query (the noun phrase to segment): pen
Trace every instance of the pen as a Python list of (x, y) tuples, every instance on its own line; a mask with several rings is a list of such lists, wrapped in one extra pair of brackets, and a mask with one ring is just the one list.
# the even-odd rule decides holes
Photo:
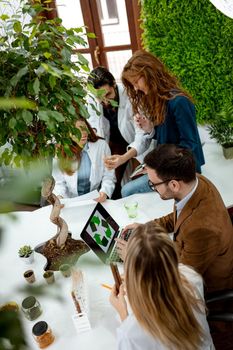
[(101, 284), (101, 286), (107, 289), (112, 290), (112, 287), (106, 284)]

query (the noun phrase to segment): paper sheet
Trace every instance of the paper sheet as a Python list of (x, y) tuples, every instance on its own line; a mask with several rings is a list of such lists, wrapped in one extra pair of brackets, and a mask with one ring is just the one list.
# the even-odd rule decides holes
[(83, 202), (85, 201), (88, 204), (93, 200), (99, 197), (99, 192), (96, 190), (93, 191), (83, 195), (71, 198), (64, 198), (60, 199), (61, 204), (64, 204), (66, 208), (67, 207), (72, 207), (72, 206), (84, 204)]

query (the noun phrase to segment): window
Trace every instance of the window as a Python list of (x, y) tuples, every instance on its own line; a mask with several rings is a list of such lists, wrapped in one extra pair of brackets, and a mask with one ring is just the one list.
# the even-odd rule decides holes
[(119, 19), (117, 5), (116, 0), (97, 0), (98, 11), (101, 19), (101, 25), (106, 25), (117, 24), (119, 23)]

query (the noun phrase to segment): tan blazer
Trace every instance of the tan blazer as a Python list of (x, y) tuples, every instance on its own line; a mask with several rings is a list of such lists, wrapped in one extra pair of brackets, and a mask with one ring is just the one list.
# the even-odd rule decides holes
[(176, 223), (174, 223), (174, 212), (168, 215), (155, 220), (158, 223), (164, 227), (170, 232), (174, 232), (174, 240), (179, 259), (181, 263), (192, 266), (203, 276), (205, 287), (207, 292), (229, 288), (233, 288), (233, 227), (227, 210), (219, 193), (213, 184), (204, 176), (198, 175), (199, 182), (196, 190), (181, 212)]

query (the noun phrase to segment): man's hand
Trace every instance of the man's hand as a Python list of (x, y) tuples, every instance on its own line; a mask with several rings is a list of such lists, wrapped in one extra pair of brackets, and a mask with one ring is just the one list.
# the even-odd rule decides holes
[(120, 289), (118, 294), (117, 294), (115, 285), (113, 286), (112, 291), (110, 295), (109, 301), (116, 310), (118, 313), (121, 319), (121, 321), (123, 321), (127, 318), (128, 314), (127, 305), (124, 295), (125, 295), (123, 284), (121, 284)]
[(103, 192), (99, 192), (99, 197), (95, 199), (95, 201), (100, 203), (104, 202), (107, 198), (107, 194)]
[(106, 168), (110, 170), (115, 169), (121, 165), (125, 162), (122, 156), (120, 155), (111, 155), (113, 156), (109, 156), (104, 159), (104, 163)]
[(134, 117), (134, 121), (137, 126), (142, 129), (147, 133), (150, 134), (152, 131), (154, 127), (154, 124), (149, 119), (142, 115), (138, 114), (137, 113)]

